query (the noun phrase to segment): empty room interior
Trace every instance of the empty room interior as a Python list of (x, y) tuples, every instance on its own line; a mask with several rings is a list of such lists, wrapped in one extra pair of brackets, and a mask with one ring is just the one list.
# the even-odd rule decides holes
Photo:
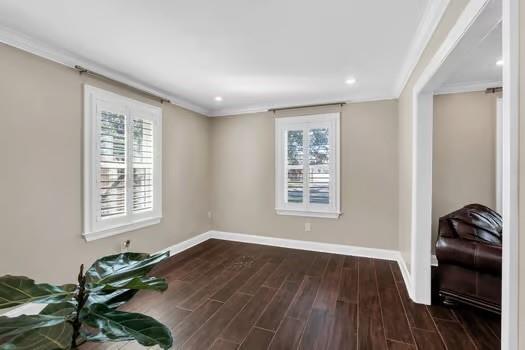
[(418, 350), (512, 350), (525, 349), (525, 239), (520, 239), (520, 229), (525, 225), (525, 130), (525, 0), (219, 1), (69, 0), (1, 0), (0, 7), (0, 144), (4, 152), (0, 173), (0, 350), (124, 349), (265, 350), (325, 349)]

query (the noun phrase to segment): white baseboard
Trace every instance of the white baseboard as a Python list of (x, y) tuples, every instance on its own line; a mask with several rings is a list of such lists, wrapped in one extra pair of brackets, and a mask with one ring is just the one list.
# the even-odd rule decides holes
[(405, 260), (400, 252), (399, 253), (399, 259), (397, 260), (406, 288), (410, 298), (414, 301), (412, 280), (411, 277), (410, 272), (407, 265)]
[(372, 248), (337, 244), (318, 242), (286, 239), (264, 236), (218, 231), (208, 231), (210, 238), (234, 241), (274, 246), (296, 249), (314, 251), (337, 254), (363, 257), (393, 261), (397, 262), (401, 271), (403, 279), (410, 297), (413, 299), (413, 290), (409, 271), (405, 262), (400, 252), (396, 250), (392, 250)]
[[(310, 241), (287, 239), (265, 236), (217, 231), (211, 230), (191, 238), (159, 251), (157, 253), (169, 252), (171, 256), (186, 250), (209, 239), (217, 239), (273, 246), (303, 250), (371, 258), (394, 261), (398, 263), (400, 269), (405, 283), (410, 296), (412, 299), (412, 286), (409, 271), (406, 264), (399, 251), (393, 250), (363, 247), (347, 245), (328, 243)], [(29, 303), (13, 309), (1, 315), (3, 316), (14, 317), (24, 314), (28, 315), (37, 314), (45, 307), (45, 304), (41, 304)]]
[[(210, 231), (208, 231), (186, 240), (161, 250), (155, 253), (162, 253), (169, 252), (170, 256), (174, 255), (190, 248), (207, 240), (211, 238), (210, 235)], [(47, 304), (29, 303), (13, 308), (6, 312), (0, 312), (0, 316), (15, 317), (22, 315), (31, 315), (38, 314)]]
[(209, 231), (210, 238), (258, 244), (305, 250), (353, 256), (366, 257), (386, 260), (397, 261), (399, 257), (399, 251), (355, 246), (309, 241), (297, 240), (255, 235), (217, 231)]
[(208, 231), (176, 244), (169, 247), (156, 252), (156, 254), (168, 252), (170, 256), (177, 254), (192, 247), (205, 241), (211, 238), (211, 233), (215, 231)]

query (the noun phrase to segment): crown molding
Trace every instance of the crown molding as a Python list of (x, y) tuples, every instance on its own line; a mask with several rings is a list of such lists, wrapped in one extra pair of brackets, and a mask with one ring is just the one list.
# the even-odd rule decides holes
[[(142, 82), (132, 77), (79, 56), (73, 53), (28, 36), (22, 33), (0, 25), (0, 42), (69, 67), (74, 68), (75, 65), (79, 65), (115, 80), (164, 98), (181, 107), (209, 117), (228, 116), (264, 112), (273, 108), (281, 108), (291, 105), (301, 105), (296, 101), (291, 101), (277, 105), (273, 104), (266, 104), (250, 107), (238, 108), (208, 109)], [(353, 103), (395, 99), (400, 95), (444, 13), (450, 0), (430, 0), (425, 10), (421, 21), (416, 32), (416, 35), (412, 42), (393, 93), (388, 96), (376, 96), (352, 98), (348, 97), (348, 102)], [(328, 103), (332, 101), (307, 101), (306, 104), (319, 103)]]
[(344, 102), (348, 104), (389, 100), (397, 99), (397, 96), (389, 95), (387, 96), (364, 97), (354, 98), (346, 98), (333, 100), (305, 101), (291, 101), (288, 103), (277, 105), (267, 104), (269, 105), (262, 105), (251, 108), (234, 108), (218, 109), (210, 111), (209, 117), (226, 117), (247, 114), (266, 112), (272, 109), (288, 108), (290, 106), (298, 106), (312, 104), (328, 104)]
[(400, 72), (400, 74), (394, 89), (394, 95), (399, 98), (422, 55), (444, 14), (450, 0), (429, 0), (415, 34)]
[(118, 81), (130, 86), (164, 98), (173, 104), (203, 115), (209, 116), (209, 110), (166, 92), (139, 81), (130, 76), (83, 58), (68, 51), (46, 43), (9, 28), (0, 25), (0, 42), (35, 55), (52, 61), (68, 67), (73, 68), (78, 65), (117, 81)]
[(503, 81), (478, 81), (480, 82), (475, 82), (455, 84), (451, 84), (445, 85), (438, 89), (433, 95), (440, 95), (458, 93), (474, 92), (479, 91), (483, 91), (487, 89), (487, 88), (500, 87), (503, 85)]

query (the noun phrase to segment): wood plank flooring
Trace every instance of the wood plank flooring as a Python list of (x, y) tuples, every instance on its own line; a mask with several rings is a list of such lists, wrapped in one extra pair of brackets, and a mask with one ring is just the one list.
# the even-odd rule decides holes
[[(409, 298), (396, 262), (217, 240), (209, 240), (168, 259), (154, 270), (154, 274), (168, 278), (169, 288), (165, 293), (139, 292), (123, 309), (148, 314), (168, 326), (172, 331), (175, 349), (237, 349), (252, 350), (283, 349), (359, 349), (388, 350), (473, 349), (499, 349), (500, 320), (496, 316), (468, 308), (449, 309), (439, 305), (427, 306), (412, 303)], [(126, 343), (86, 344), (81, 349), (97, 349), (128, 350), (142, 348), (133, 342)]]

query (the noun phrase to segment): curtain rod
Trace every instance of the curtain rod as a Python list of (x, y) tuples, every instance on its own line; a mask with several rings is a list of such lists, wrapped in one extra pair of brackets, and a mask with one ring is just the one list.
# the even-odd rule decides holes
[(279, 108), (276, 108), (268, 109), (269, 112), (273, 112), (285, 110), (295, 109), (302, 108), (306, 108), (321, 107), (338, 105), (342, 106), (346, 104), (346, 102), (333, 102), (335, 103), (317, 104), (309, 105), (295, 106)]
[(170, 100), (152, 93), (135, 87), (114, 79), (98, 73), (85, 68), (79, 65), (75, 65), (74, 68), (81, 74), (86, 74), (95, 77), (103, 79), (120, 85), (144, 95), (157, 99), (162, 103), (166, 102), (170, 104)]
[(485, 91), (486, 94), (502, 92), (503, 90), (503, 88), (501, 87), (495, 87), (491, 88), (487, 88)]

